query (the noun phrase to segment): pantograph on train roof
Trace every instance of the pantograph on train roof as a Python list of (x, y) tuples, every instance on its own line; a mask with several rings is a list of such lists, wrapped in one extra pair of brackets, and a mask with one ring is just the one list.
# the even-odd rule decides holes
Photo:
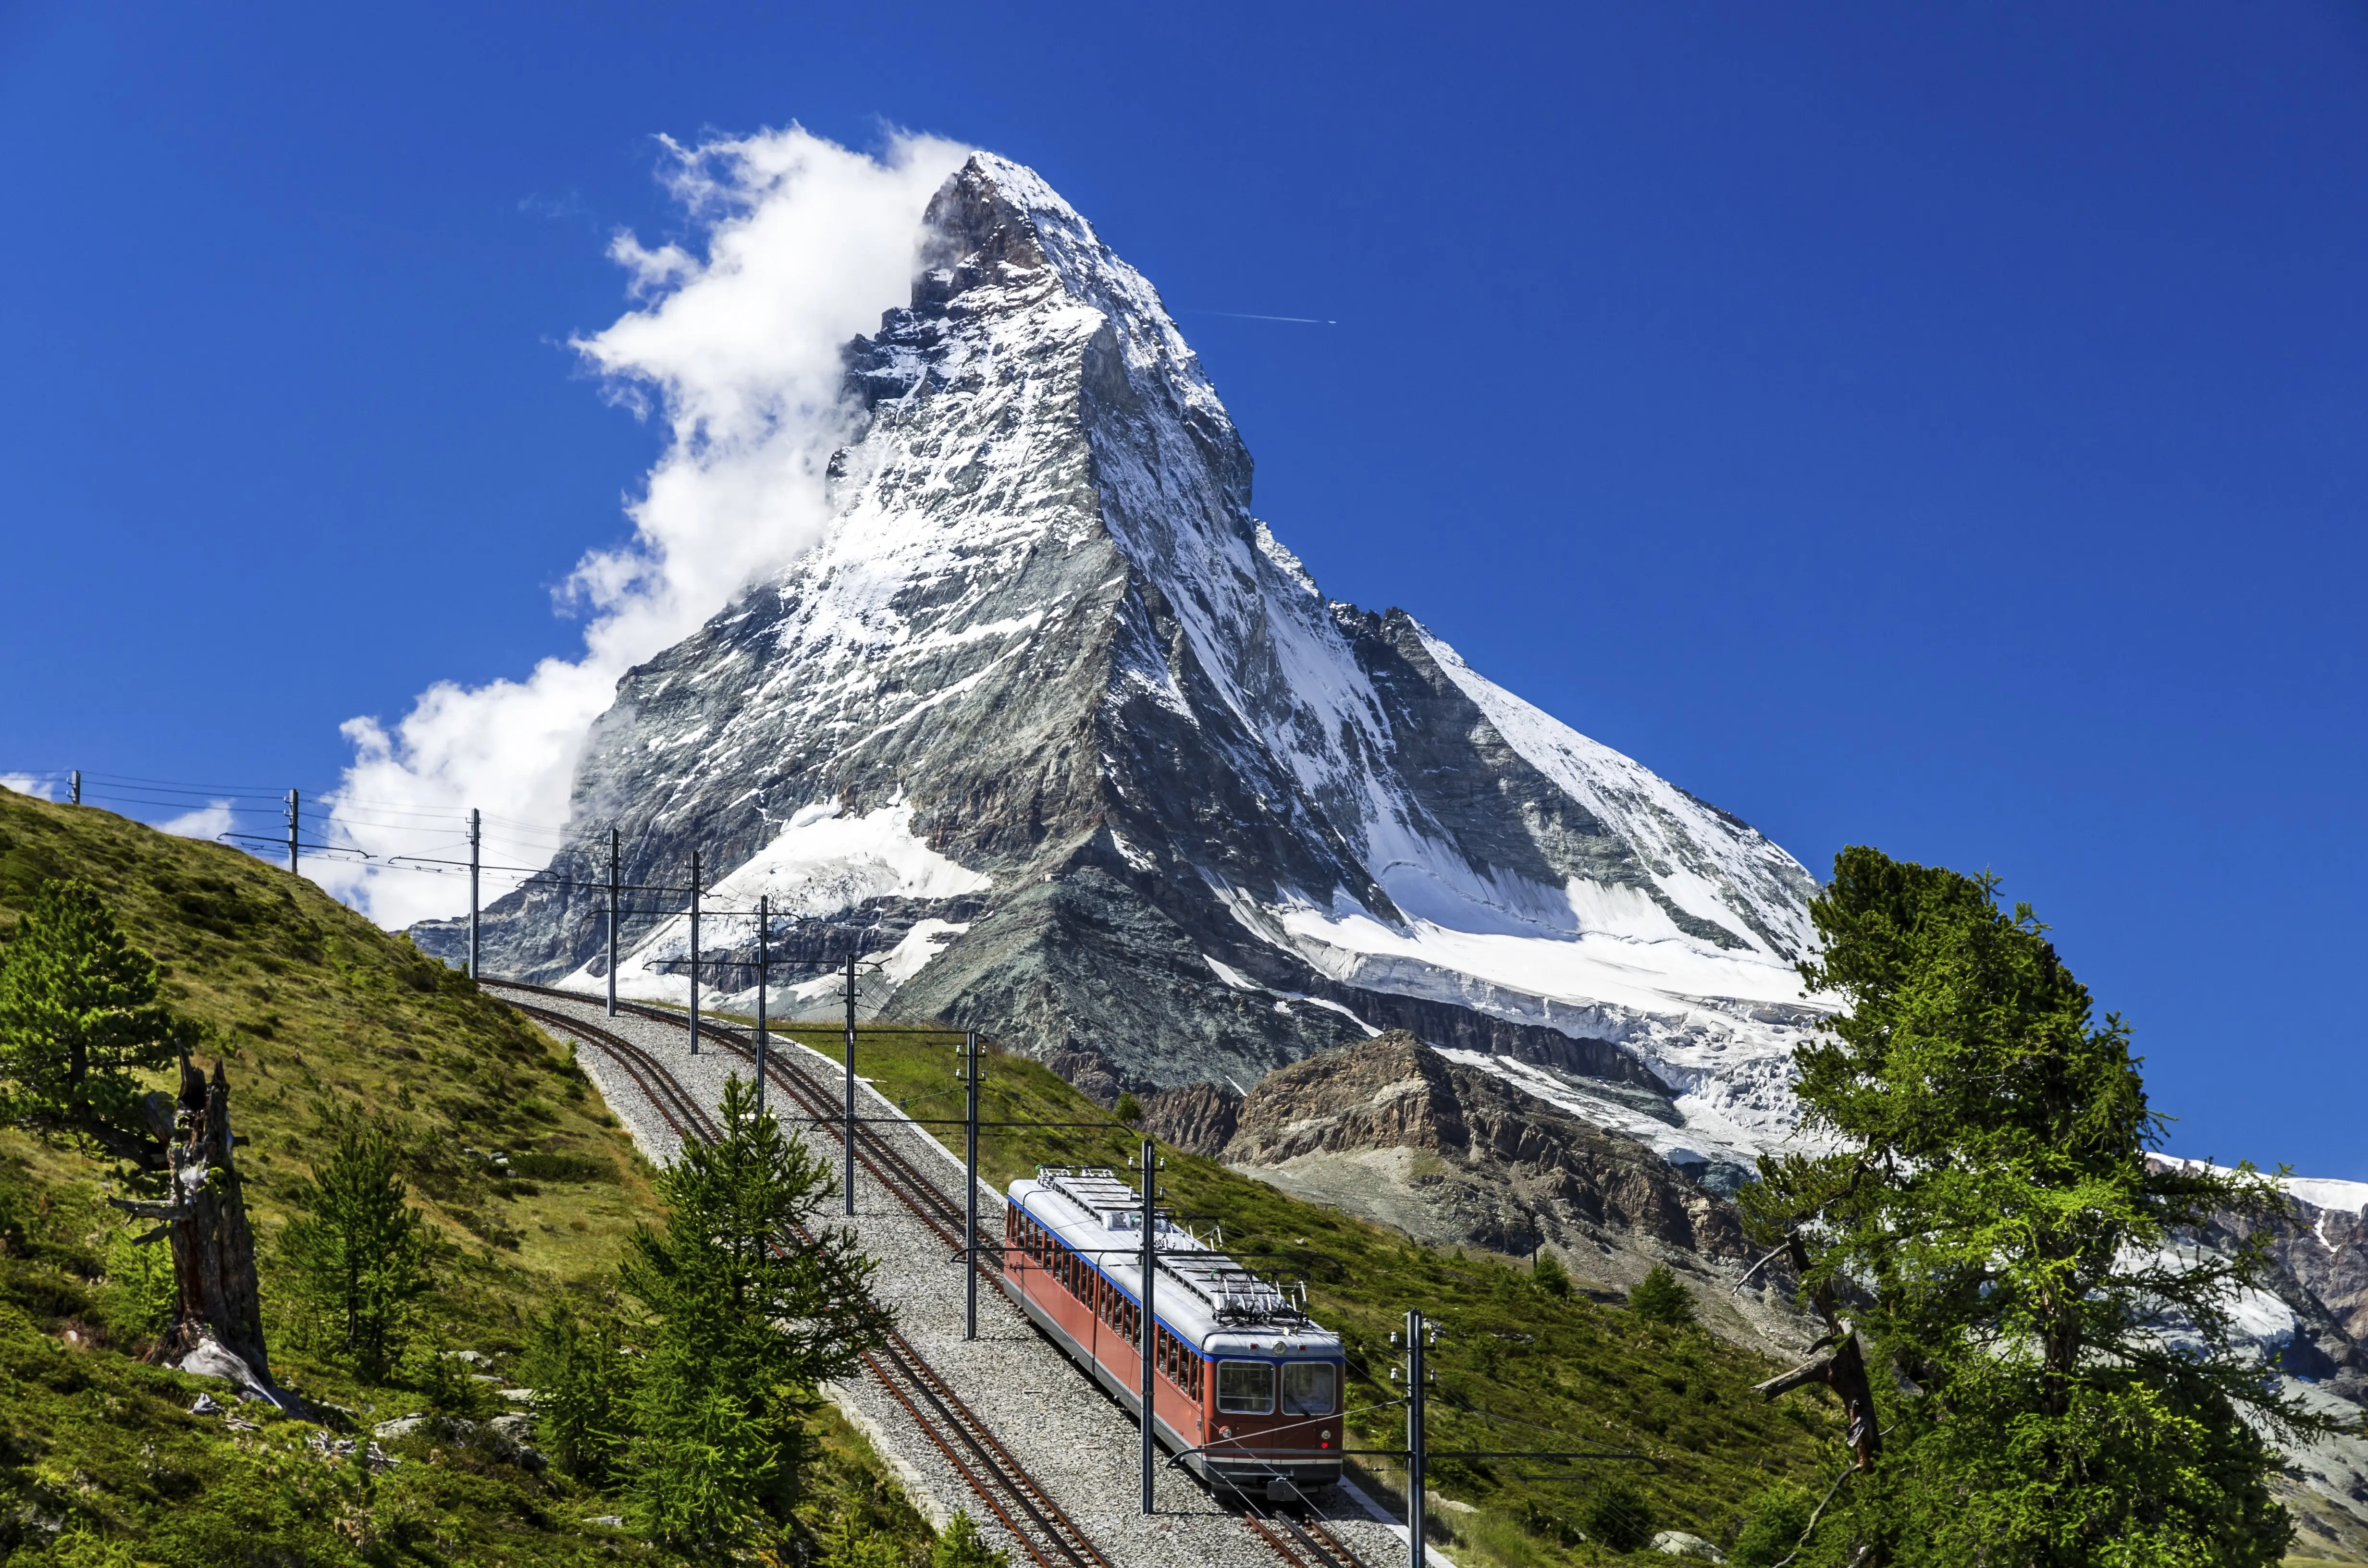
[[(1227, 1326), (1313, 1325), (1303, 1305), (1272, 1283), (1202, 1241), (1193, 1231), (1156, 1210), (1155, 1251), (1161, 1274), (1173, 1277), (1205, 1301), (1214, 1322)], [(1037, 1171), (1038, 1183), (1068, 1199), (1108, 1233), (1140, 1236), (1142, 1221), (1141, 1192), (1106, 1167), (1041, 1167)]]

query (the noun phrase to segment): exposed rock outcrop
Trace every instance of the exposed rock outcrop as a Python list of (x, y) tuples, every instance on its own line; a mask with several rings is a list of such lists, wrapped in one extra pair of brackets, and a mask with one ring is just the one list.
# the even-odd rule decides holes
[[(1320, 1053), (1261, 1079), (1239, 1107), (1235, 1129), (1218, 1154), (1226, 1164), (1297, 1194), (1438, 1244), (1474, 1247), (1522, 1258), (1547, 1249), (1560, 1256), (1581, 1287), (1607, 1296), (1623, 1292), (1656, 1263), (1669, 1263), (1688, 1284), (1712, 1328), (1742, 1342), (1791, 1348), (1807, 1336), (1788, 1299), (1789, 1276), (1763, 1274), (1739, 1294), (1730, 1288), (1752, 1258), (1735, 1207), (1640, 1143), (1597, 1128), (1478, 1069), (1450, 1060), (1404, 1032)], [(1214, 1104), (1214, 1086), (1203, 1085), (1195, 1104)]]
[(1235, 1132), (1245, 1096), (1227, 1085), (1202, 1083), (1158, 1092), (1143, 1097), (1142, 1130), (1167, 1145), (1207, 1157), (1221, 1158)]

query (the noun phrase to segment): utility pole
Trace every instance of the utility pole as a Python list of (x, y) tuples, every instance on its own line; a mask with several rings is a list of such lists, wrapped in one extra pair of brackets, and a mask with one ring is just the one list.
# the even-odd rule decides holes
[(299, 856), (300, 794), (298, 790), (291, 789), (288, 793), (286, 805), (288, 869), (291, 875), (298, 874)]
[(757, 962), (758, 980), (756, 1013), (756, 1082), (757, 1109), (760, 1118), (764, 1115), (768, 1071), (768, 1035), (767, 995), (768, 984), (768, 936), (769, 922), (769, 895), (760, 895), (757, 919)]
[(966, 1276), (964, 1339), (977, 1339), (978, 1161), (980, 1107), (978, 1031), (966, 1031), (963, 1046), (963, 1070), (959, 1074), (966, 1085), (966, 1143), (965, 1165), (966, 1185), (966, 1225), (963, 1256)]
[(844, 1085), (844, 1135), (843, 1176), (844, 1212), (851, 1217), (855, 1212), (854, 1182), (856, 1081), (855, 1073), (857, 983), (856, 954), (851, 946), (847, 960), (845, 980)]
[(479, 977), (480, 931), (480, 881), (482, 826), (480, 811), (472, 807), (469, 822), (470, 866), (470, 898), (467, 974), (473, 981)]
[(608, 956), (607, 992), (607, 1015), (617, 1017), (617, 975), (620, 881), (620, 836), (618, 828), (612, 824), (607, 929)]
[(1156, 1451), (1155, 1401), (1157, 1324), (1154, 1300), (1156, 1274), (1156, 1156), (1155, 1142), (1146, 1136), (1141, 1142), (1140, 1160), (1143, 1177), (1142, 1215), (1140, 1361), (1141, 1419), (1141, 1512), (1147, 1517), (1156, 1512), (1155, 1493)]
[(70, 770), (69, 782), (69, 805), (79, 806), (81, 802), (81, 775), (79, 769)]
[(1410, 1546), (1410, 1568), (1426, 1568), (1427, 1540), (1425, 1406), (1427, 1370), (1425, 1365), (1426, 1335), (1431, 1332), (1420, 1310), (1409, 1310), (1406, 1321), (1407, 1352), (1406, 1361), (1408, 1388), (1406, 1438), (1407, 1484), (1407, 1515)]
[(694, 848), (691, 853), (691, 877), (689, 919), (690, 962), (689, 971), (689, 1051), (694, 1057), (699, 1052), (700, 895), (700, 860), (699, 849)]

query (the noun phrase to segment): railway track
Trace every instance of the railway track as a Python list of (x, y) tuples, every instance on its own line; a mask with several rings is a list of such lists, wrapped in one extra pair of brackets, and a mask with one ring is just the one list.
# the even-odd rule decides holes
[[(1107, 1562), (909, 1345), (902, 1346), (907, 1359), (865, 1358), (874, 1376), (1042, 1568), (1056, 1568), (1035, 1544), (1038, 1534), (1073, 1568)], [(961, 1255), (964, 1209), (873, 1127), (858, 1122), (857, 1160), (919, 1221)], [(1364, 1559), (1315, 1519), (1261, 1513), (1245, 1502), (1236, 1511), (1249, 1530), (1292, 1568), (1368, 1568)], [(619, 1061), (679, 1136), (689, 1136), (643, 1077), (654, 1073), (703, 1130), (714, 1127), (655, 1059), (605, 1029), (554, 1010), (512, 1000), (522, 1012), (587, 1039)], [(768, 1052), (766, 1080), (788, 1095), (812, 1126), (839, 1126), (845, 1114), (806, 1063)], [(754, 1065), (754, 1040), (737, 1030), (701, 1019), (700, 1036)], [(678, 1027), (681, 1014), (620, 1000), (619, 1011)], [(586, 1004), (580, 994), (502, 980), (484, 983)], [(997, 1455), (1020, 1484), (995, 1481)], [(621, 1049), (643, 1064), (637, 1070), (617, 1053)]]
[[(901, 1406), (1039, 1568), (1113, 1568), (1107, 1558), (904, 1336), (892, 1332), (880, 1350), (863, 1355), (865, 1367)], [(601, 1051), (633, 1082), (677, 1139), (710, 1142), (723, 1131), (657, 1058), (614, 1032), (560, 1011), (514, 1000), (511, 1005), (536, 1020), (575, 1036)]]
[(1246, 1511), (1242, 1516), (1248, 1527), (1293, 1568), (1366, 1568), (1362, 1559), (1315, 1519), (1297, 1519), (1286, 1515), (1265, 1515)]
[[(930, 1230), (958, 1252), (965, 1246), (961, 1232), (966, 1215), (960, 1196), (949, 1193), (873, 1127), (859, 1121), (856, 1140), (858, 1163)], [(789, 1096), (810, 1126), (837, 1128), (843, 1121), (843, 1108), (831, 1097), (830, 1087), (818, 1082), (807, 1065), (768, 1052), (767, 1083)], [(717, 1045), (754, 1066), (754, 1040), (742, 1031), (700, 1019), (700, 1039)], [(620, 1000), (619, 1011), (678, 1028), (684, 1021), (681, 1014)], [(580, 994), (518, 982), (489, 982), (485, 984), (541, 994), (582, 1005), (587, 1000)], [(573, 1017), (539, 1009), (544, 1016), (561, 1017), (565, 1027), (573, 1027)]]

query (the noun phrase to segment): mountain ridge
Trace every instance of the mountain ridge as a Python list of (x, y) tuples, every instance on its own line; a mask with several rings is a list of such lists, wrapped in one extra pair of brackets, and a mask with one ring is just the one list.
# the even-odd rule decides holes
[[(689, 922), (677, 915), (691, 848), (710, 869), (701, 983), (745, 999), (753, 983), (750, 908), (760, 892), (782, 914), (771, 944), (821, 966), (862, 955), (866, 1015), (940, 1018), (985, 1028), (1042, 1058), (1095, 1059), (1128, 1087), (1259, 1077), (1323, 1048), (1404, 1027), (1434, 1043), (1560, 1074), (1579, 1114), (1617, 1120), (1667, 1153), (1737, 1164), (1789, 1133), (1790, 1048), (1823, 1014), (1792, 968), (1808, 940), (1809, 873), (1762, 835), (1491, 684), (1412, 616), (1334, 602), (1250, 506), (1250, 454), (1155, 290), (1030, 170), (978, 153), (932, 199), (912, 297), (845, 355), (860, 427), (828, 464), (836, 528), (806, 556), (623, 678), (577, 769), (571, 842), (545, 878), (486, 911), (487, 961), (497, 971), (580, 986), (602, 984), (607, 828), (618, 826), (635, 899), (620, 986), (677, 1000), (688, 991)], [(784, 1009), (834, 1006), (835, 981), (775, 983)]]

